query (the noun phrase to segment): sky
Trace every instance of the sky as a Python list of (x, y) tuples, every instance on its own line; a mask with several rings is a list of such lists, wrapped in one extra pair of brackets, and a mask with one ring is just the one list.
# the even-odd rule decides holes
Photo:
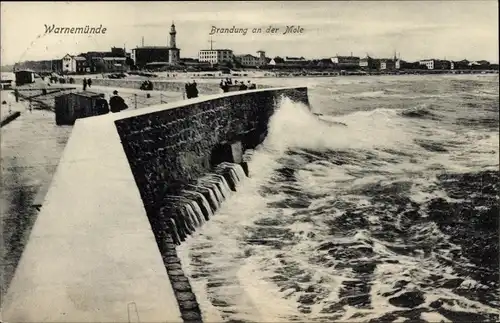
[[(73, 54), (89, 51), (107, 51), (113, 46), (130, 49), (140, 45), (143, 36), (145, 45), (164, 46), (168, 44), (170, 26), (174, 20), (177, 31), (177, 47), (181, 49), (180, 56), (197, 58), (198, 50), (211, 48), (209, 41), (212, 36), (213, 48), (230, 48), (237, 54), (256, 54), (256, 50), (264, 50), (267, 57), (284, 56), (303, 56), (307, 58), (326, 58), (338, 55), (372, 56), (381, 58), (392, 57), (395, 51), (405, 60), (413, 61), (428, 58), (460, 60), (466, 58), (470, 60), (484, 59), (497, 63), (499, 55), (498, 32), (498, 2), (494, 0), (477, 0), (473, 1), (281, 1), (245, 1), (121, 2), (1, 2), (1, 47), (0, 64), (6, 65), (21, 61), (62, 58), (66, 53)], [(60, 27), (97, 27), (101, 26), (108, 28), (105, 34), (84, 35), (80, 34), (46, 34), (45, 25)], [(210, 36), (211, 28), (233, 28), (249, 28), (247, 34), (217, 34)], [(282, 34), (288, 25), (300, 26), (304, 31), (300, 34)], [(272, 34), (264, 33), (268, 26), (279, 28), (280, 32)], [(263, 33), (252, 33), (252, 28), (262, 28)]]

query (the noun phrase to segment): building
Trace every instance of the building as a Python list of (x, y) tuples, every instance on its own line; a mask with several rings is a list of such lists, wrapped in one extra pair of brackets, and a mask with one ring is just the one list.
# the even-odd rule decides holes
[(431, 70), (447, 69), (451, 69), (451, 62), (446, 60), (428, 59), (419, 61), (420, 66), (425, 66), (426, 69)]
[(200, 50), (199, 53), (199, 61), (202, 62), (208, 62), (212, 64), (219, 64), (223, 63), (232, 62), (234, 57), (233, 52), (232, 50), (228, 49), (210, 49), (206, 50)]
[(76, 67), (76, 62), (73, 58), (73, 56), (66, 54), (62, 59), (62, 72), (65, 73), (71, 73), (75, 71)]
[(270, 60), (270, 59), (267, 58), (265, 54), (265, 51), (261, 50), (257, 51), (257, 53), (259, 58), (259, 62), (258, 65), (260, 66), (264, 66), (268, 64)]
[[(110, 53), (108, 53), (112, 55), (108, 55), (111, 57), (126, 57), (126, 53), (125, 48), (113, 47), (112, 46)], [(108, 56), (107, 54), (106, 52), (105, 56)]]
[(269, 61), (268, 65), (272, 66), (272, 67), (293, 68), (300, 68), (305, 67), (311, 62), (307, 60), (303, 57), (288, 57), (282, 58), (278, 56)]
[(145, 67), (148, 63), (159, 62), (167, 62), (172, 65), (177, 65), (180, 61), (180, 49), (176, 45), (176, 31), (174, 23), (172, 23), (170, 31), (170, 39), (169, 46), (144, 46), (133, 49), (130, 57), (134, 63), (135, 67), (141, 68)]
[(285, 56), (284, 60), (286, 64), (291, 65), (302, 65), (307, 63), (308, 61), (303, 57), (293, 57)]
[(255, 67), (260, 65), (260, 58), (252, 55), (250, 54), (246, 54), (242, 55), (239, 55), (235, 56), (235, 58), (242, 66)]
[(143, 47), (139, 47), (132, 50), (131, 58), (133, 61), (135, 66), (139, 68), (145, 67), (148, 63), (157, 62), (168, 62), (169, 58), (169, 46), (145, 46)]
[(208, 68), (210, 67), (210, 63), (208, 62), (201, 62), (197, 59), (191, 58), (181, 58), (180, 63), (180, 64), (184, 66), (190, 70), (195, 70), (204, 68)]
[(85, 57), (79, 56), (78, 56), (73, 57), (73, 58), (75, 62), (75, 71), (73, 72), (80, 73), (84, 73), (88, 71), (89, 71), (88, 68), (87, 60)]
[(395, 69), (396, 65), (396, 61), (393, 59), (380, 59), (380, 65), (379, 69), (382, 70), (390, 70)]
[(100, 97), (100, 93), (88, 91), (83, 92), (75, 92), (62, 94), (55, 97), (55, 119), (57, 125), (73, 125), (78, 118), (84, 118), (99, 115), (96, 102)]
[(269, 65), (273, 66), (277, 66), (284, 65), (285, 61), (284, 59), (278, 56), (273, 58), (272, 58), (268, 64)]
[(478, 61), (473, 61), (469, 62), (468, 67), (470, 69), (486, 69), (490, 68), (490, 62), (485, 60), (480, 60)]
[(360, 66), (360, 59), (361, 58), (350, 55), (352, 56), (343, 56), (336, 55), (336, 56), (331, 58), (332, 63), (333, 63), (338, 67), (342, 68), (351, 67), (356, 67)]
[(62, 59), (56, 59), (51, 61), (51, 70), (56, 73), (62, 73), (63, 63)]
[(395, 63), (395, 69), (420, 69), (421, 67), (419, 62), (409, 62), (401, 59), (397, 59)]
[(103, 60), (104, 66), (104, 71), (107, 72), (125, 72), (127, 69), (126, 62), (126, 58), (124, 57), (105, 57), (101, 60)]
[(25, 61), (21, 63), (16, 63), (15, 66), (16, 69), (31, 70), (37, 73), (43, 72), (47, 72), (52, 71), (52, 61), (50, 60), (41, 60), (39, 61)]
[(380, 60), (378, 59), (373, 58), (368, 55), (365, 57), (360, 59), (359, 62), (359, 66), (363, 69), (378, 69), (380, 66)]
[(34, 71), (30, 70), (18, 70), (16, 71), (15, 72), (15, 81), (17, 86), (19, 86), (25, 84), (34, 83), (35, 81), (35, 75)]
[(317, 61), (316, 66), (322, 69), (333, 68), (334, 66), (334, 65), (330, 58), (322, 58)]
[[(83, 73), (88, 71), (88, 67), (87, 60), (85, 57), (81, 56), (73, 56), (69, 54), (66, 54), (61, 60), (61, 66), (62, 64), (61, 72), (64, 73)], [(55, 71), (57, 70), (53, 68), (54, 72)]]

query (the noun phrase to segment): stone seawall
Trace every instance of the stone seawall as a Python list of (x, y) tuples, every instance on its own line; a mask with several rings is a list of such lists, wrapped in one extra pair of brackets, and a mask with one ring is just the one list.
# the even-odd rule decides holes
[(237, 92), (233, 95), (223, 95), (219, 98), (153, 113), (140, 115), (120, 120), (115, 122), (147, 212), (152, 216), (167, 192), (174, 192), (179, 183), (185, 184), (199, 177), (210, 170), (210, 159), (215, 148), (220, 144), (241, 141), (244, 149), (253, 148), (261, 142), (267, 131), (267, 125), (270, 117), (273, 113), (279, 98), (283, 95), (290, 97), (294, 100), (308, 105), (307, 88), (289, 88), (285, 89), (260, 90), (244, 92)]
[[(135, 80), (119, 79), (93, 79), (92, 82), (93, 85), (113, 87), (132, 88), (136, 89), (140, 89), (141, 84), (144, 82), (144, 79)], [(178, 92), (185, 93), (185, 82), (166, 81), (150, 79), (153, 84), (153, 89), (156, 91), (165, 91)], [(220, 93), (221, 91), (218, 83), (199, 82), (197, 86), (198, 90), (200, 94), (211, 94)], [(270, 88), (270, 86), (259, 85), (258, 88)]]

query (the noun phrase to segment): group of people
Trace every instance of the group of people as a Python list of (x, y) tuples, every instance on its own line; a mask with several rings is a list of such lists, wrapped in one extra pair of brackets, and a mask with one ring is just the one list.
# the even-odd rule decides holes
[(153, 83), (151, 81), (147, 80), (145, 81), (141, 84), (141, 85), (140, 89), (143, 90), (153, 90)]
[[(245, 84), (242, 80), (239, 84), (236, 80), (234, 84), (235, 88), (237, 86), (239, 90), (256, 89), (256, 85), (250, 82), (249, 80), (247, 84)], [(221, 80), (220, 84), (220, 88), (225, 92), (229, 92), (230, 87), (233, 85), (232, 79), (228, 78), (224, 79), (226, 80)]]
[(109, 106), (104, 94), (100, 94), (100, 96), (98, 100), (97, 98), (96, 105), (98, 115), (101, 115), (109, 113), (110, 111), (114, 113), (119, 112), (128, 108), (128, 105), (127, 105), (122, 97), (118, 95), (118, 91), (114, 90), (116, 91), (113, 91), (113, 96), (110, 98), (109, 102)]
[(83, 81), (83, 90), (85, 91), (88, 85), (89, 89), (90, 88), (92, 84), (92, 81), (89, 77), (88, 79), (84, 78)]
[(194, 98), (198, 97), (198, 93), (197, 84), (194, 80), (192, 81), (194, 82), (190, 83), (189, 82), (185, 84), (185, 90), (187, 99)]

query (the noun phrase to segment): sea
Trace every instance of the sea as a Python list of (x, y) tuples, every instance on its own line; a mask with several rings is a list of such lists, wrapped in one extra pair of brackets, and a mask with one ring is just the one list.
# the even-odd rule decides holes
[(308, 86), (310, 107), (283, 97), (270, 121), (268, 136), (260, 146), (245, 154), (249, 167), (249, 177), (243, 180), (212, 218), (178, 248), (178, 253), (207, 322), (498, 322), (500, 313), (499, 271), (499, 75), (427, 75), (423, 76), (377, 76), (320, 78), (258, 79), (254, 82), (277, 86)]

